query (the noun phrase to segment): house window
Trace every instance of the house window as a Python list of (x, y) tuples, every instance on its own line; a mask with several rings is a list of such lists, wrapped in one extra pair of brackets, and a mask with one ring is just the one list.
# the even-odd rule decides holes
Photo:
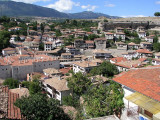
[(56, 94), (60, 95), (58, 91), (56, 91)]

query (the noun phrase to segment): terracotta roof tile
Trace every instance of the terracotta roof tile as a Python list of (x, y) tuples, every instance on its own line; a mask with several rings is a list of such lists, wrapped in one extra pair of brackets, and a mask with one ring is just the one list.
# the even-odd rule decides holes
[(136, 50), (136, 52), (141, 53), (152, 54), (152, 52), (146, 49), (138, 49), (140, 50)]
[(139, 69), (133, 69), (127, 72), (124, 72), (118, 75), (114, 78), (113, 79), (113, 80), (130, 88), (147, 96), (158, 101), (160, 101), (160, 93), (159, 95), (160, 91), (160, 66), (156, 66), (152, 67), (148, 67)]
[(109, 60), (116, 62), (117, 63), (123, 61), (127, 61), (127, 59), (123, 57), (115, 57), (117, 58), (113, 58)]

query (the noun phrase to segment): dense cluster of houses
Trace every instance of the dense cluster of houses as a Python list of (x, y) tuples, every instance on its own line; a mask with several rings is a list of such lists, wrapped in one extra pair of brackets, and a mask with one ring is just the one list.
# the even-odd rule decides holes
[[(98, 31), (96, 27), (91, 27), (91, 32), (84, 31), (81, 29), (60, 29), (62, 36), (56, 37), (56, 34), (47, 24), (44, 28), (44, 33), (42, 34), (40, 25), (37, 26), (37, 31), (33, 30), (33, 26), (28, 26), (27, 32), (27, 36), (20, 35), (17, 42), (17, 35), (12, 35), (10, 39), (11, 47), (6, 48), (2, 50), (2, 55), (0, 58), (0, 79), (12, 78), (17, 79), (21, 81), (27, 80), (28, 81), (32, 81), (34, 75), (40, 75), (40, 81), (44, 90), (50, 98), (51, 97), (59, 100), (61, 104), (63, 97), (72, 94), (72, 91), (68, 88), (66, 79), (71, 76), (65, 74), (69, 72), (69, 70), (73, 70), (74, 73), (82, 72), (84, 75), (90, 72), (91, 69), (100, 65), (104, 61), (110, 61), (110, 63), (114, 64), (121, 73), (112, 80), (121, 84), (124, 90), (125, 94), (124, 100), (125, 106), (124, 114), (127, 108), (126, 116), (121, 115), (127, 120), (134, 116), (146, 119), (160, 120), (160, 104), (159, 85), (160, 77), (159, 79), (160, 65), (160, 53), (155, 53), (152, 51), (152, 46), (154, 35), (146, 36), (146, 29), (140, 26), (137, 29), (138, 36), (144, 40), (144, 41), (138, 44), (131, 42), (127, 44), (125, 41), (126, 36), (123, 30), (134, 31), (130, 28), (124, 28), (116, 27), (114, 33), (109, 31), (101, 31), (106, 35), (103, 37), (96, 38), (93, 40), (83, 40), (82, 38), (89, 35), (94, 34), (98, 35)], [(0, 88), (0, 101), (4, 101), (0, 106), (0, 118), (4, 117), (5, 114), (8, 119), (21, 119), (20, 109), (16, 108), (12, 108), (14, 102), (9, 99), (16, 99), (29, 94), (27, 88), (20, 87), (16, 89), (9, 89), (5, 86)], [(119, 56), (115, 56), (113, 52), (109, 49), (107, 49), (107, 45), (109, 40), (115, 42), (117, 52), (122, 51), (124, 52), (119, 53)], [(64, 42), (71, 34), (76, 38), (72, 44), (67, 46), (64, 46)], [(8, 29), (8, 31), (14, 31), (21, 30), (21, 27), (13, 27)], [(39, 46), (42, 42), (44, 45), (44, 51), (39, 51)], [(134, 109), (136, 114), (132, 115), (132, 108)], [(0, 29), (3, 29), (3, 26), (0, 26)], [(84, 54), (87, 52), (90, 54), (88, 55)], [(120, 39), (120, 42), (116, 41)], [(59, 48), (63, 46), (64, 48)], [(13, 104), (9, 106), (8, 104)], [(97, 76), (100, 78), (101, 76)]]

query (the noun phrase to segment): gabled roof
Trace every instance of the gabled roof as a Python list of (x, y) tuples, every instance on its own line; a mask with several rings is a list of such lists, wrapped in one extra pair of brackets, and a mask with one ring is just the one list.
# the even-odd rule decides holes
[(139, 49), (137, 50), (136, 51), (136, 52), (141, 53), (152, 54), (152, 52), (146, 49)]
[(116, 62), (114, 63), (117, 63), (123, 61), (127, 61), (127, 59), (123, 57), (116, 57), (109, 60)]
[(90, 44), (94, 44), (94, 41), (88, 40), (86, 40), (85, 43)]
[(106, 38), (98, 38), (94, 39), (94, 41), (98, 41), (103, 40), (101, 41), (106, 41)]
[(132, 89), (151, 98), (156, 100), (160, 102), (160, 66), (155, 66), (153, 67), (149, 67), (137, 69), (133, 69), (127, 72), (124, 72), (114, 77), (113, 80)]
[(6, 51), (10, 50), (14, 50), (15, 51), (17, 49), (9, 47), (2, 50), (8, 50)]
[(62, 79), (58, 76), (59, 77), (55, 76), (49, 79), (45, 79), (44, 81), (44, 84), (47, 84), (59, 91), (64, 91), (69, 90), (69, 89), (67, 85), (67, 81), (64, 79)]
[(106, 35), (115, 35), (113, 33), (107, 32)]

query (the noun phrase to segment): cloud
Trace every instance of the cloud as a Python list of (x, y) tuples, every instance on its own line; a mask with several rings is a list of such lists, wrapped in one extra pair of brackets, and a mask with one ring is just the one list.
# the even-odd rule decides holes
[(55, 9), (61, 12), (69, 11), (72, 10), (73, 6), (80, 6), (80, 3), (78, 3), (80, 2), (76, 3), (71, 0), (59, 0), (55, 2), (55, 3), (47, 5), (48, 6), (44, 6), (46, 7)]
[(105, 1), (105, 7), (115, 7), (116, 5), (109, 2), (110, 1)]
[(49, 0), (11, 0), (13, 1), (20, 2), (29, 3), (33, 3), (42, 1), (46, 2), (44, 1), (51, 1)]
[(109, 7), (115, 7), (115, 4), (107, 4), (104, 6)]
[(160, 4), (160, 1), (157, 1), (154, 3), (159, 4)]
[(87, 11), (94, 11), (97, 7), (98, 6), (92, 5), (85, 5), (87, 6), (83, 5), (80, 7), (83, 9), (87, 9)]
[(130, 15), (126, 16), (120, 16), (124, 18), (135, 17), (146, 17), (148, 16), (140, 15)]

